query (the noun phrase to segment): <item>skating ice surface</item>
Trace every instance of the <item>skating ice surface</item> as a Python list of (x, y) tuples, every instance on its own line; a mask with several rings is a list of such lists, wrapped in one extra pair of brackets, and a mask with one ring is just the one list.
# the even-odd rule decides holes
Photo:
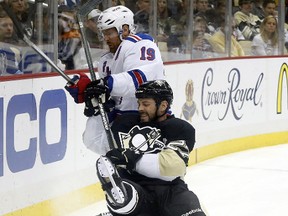
[[(185, 179), (188, 184), (190, 189), (196, 193), (207, 211), (209, 216), (288, 216), (288, 144), (261, 148), (230, 154), (205, 161), (189, 168)], [(106, 211), (105, 201), (94, 204), (68, 216), (94, 216), (98, 213)]]

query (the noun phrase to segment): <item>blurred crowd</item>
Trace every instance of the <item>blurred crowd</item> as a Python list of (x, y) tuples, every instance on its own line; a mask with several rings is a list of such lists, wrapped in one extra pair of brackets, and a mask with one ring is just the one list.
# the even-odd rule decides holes
[[(106, 48), (97, 29), (97, 20), (102, 10), (110, 6), (124, 5), (133, 11), (137, 32), (148, 33), (154, 37), (162, 53), (176, 53), (180, 55), (187, 55), (194, 59), (199, 59), (223, 57), (252, 56), (268, 56), (281, 54), (279, 47), (279, 39), (283, 40), (285, 45), (284, 54), (288, 51), (288, 17), (287, 13), (288, 1), (286, 3), (284, 30), (283, 35), (279, 35), (278, 10), (279, 6), (277, 0), (234, 0), (232, 4), (231, 19), (226, 21), (226, 0), (113, 0), (105, 1), (93, 9), (84, 19), (86, 39), (89, 43), (91, 50), (105, 50)], [(66, 70), (78, 69), (86, 66), (81, 36), (76, 16), (77, 9), (88, 0), (58, 0), (58, 37), (55, 43), (53, 12), (47, 3), (43, 9), (41, 18), (37, 12), (37, 2), (44, 6), (43, 1), (15, 0), (5, 0), (11, 10), (31, 41), (47, 50), (47, 56), (55, 57), (55, 44), (58, 44), (57, 53), (58, 64), (61, 69)], [(0, 75), (42, 72), (52, 70), (44, 65), (45, 60), (30, 51), (23, 52), (30, 48), (20, 39), (17, 31), (11, 19), (0, 6)], [(227, 47), (227, 39), (231, 41), (229, 51)], [(156, 18), (150, 14), (157, 14)], [(94, 55), (99, 55), (99, 51)], [(188, 9), (193, 7), (193, 10)]]

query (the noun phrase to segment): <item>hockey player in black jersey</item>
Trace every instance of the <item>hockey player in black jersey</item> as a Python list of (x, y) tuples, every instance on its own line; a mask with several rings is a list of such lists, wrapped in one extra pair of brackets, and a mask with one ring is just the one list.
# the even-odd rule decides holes
[(173, 99), (173, 93), (171, 88), (165, 80), (148, 81), (141, 85), (136, 91), (136, 97), (138, 101), (138, 113), (123, 114), (116, 119), (111, 127), (118, 148), (105, 152), (108, 147), (107, 141), (104, 136), (97, 134), (97, 130), (95, 122), (91, 119), (87, 124), (83, 136), (85, 144), (91, 145), (92, 139), (97, 147), (89, 147), (99, 153), (104, 154), (96, 162), (97, 175), (106, 194), (107, 206), (112, 215), (163, 216), (181, 216), (185, 215), (200, 216), (205, 216), (198, 199), (196, 195), (189, 189), (184, 181), (184, 177), (189, 158), (189, 154), (193, 149), (195, 141), (195, 130), (192, 125), (185, 121), (175, 117), (169, 114), (169, 109)]

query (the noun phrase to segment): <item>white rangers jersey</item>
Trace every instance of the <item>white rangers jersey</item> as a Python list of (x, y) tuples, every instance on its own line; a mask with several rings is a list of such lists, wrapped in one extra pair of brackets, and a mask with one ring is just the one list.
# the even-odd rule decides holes
[(109, 53), (103, 55), (99, 62), (98, 71), (101, 78), (108, 76), (108, 84), (112, 98), (116, 103), (115, 110), (126, 111), (138, 110), (137, 101), (135, 97), (135, 90), (144, 82), (157, 79), (164, 79), (164, 67), (160, 52), (156, 44), (151, 36), (146, 34), (138, 34), (134, 35), (131, 35), (122, 41), (115, 54)]

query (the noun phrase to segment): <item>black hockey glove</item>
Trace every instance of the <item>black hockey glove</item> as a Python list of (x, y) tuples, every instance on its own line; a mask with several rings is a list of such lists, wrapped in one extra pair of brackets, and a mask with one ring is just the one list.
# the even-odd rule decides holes
[[(86, 117), (96, 116), (100, 114), (98, 103), (95, 100), (96, 104), (92, 103), (91, 99), (85, 99), (85, 103), (84, 114)], [(109, 99), (103, 104), (105, 112), (108, 113), (113, 111), (115, 107), (115, 101), (113, 99)]]
[(84, 92), (85, 107), (84, 111), (84, 115), (88, 117), (99, 115), (98, 97), (99, 98), (100, 97), (102, 103), (103, 103), (105, 111), (109, 112), (114, 109), (115, 103), (114, 101), (109, 99), (110, 98), (109, 89), (107, 85), (106, 84), (106, 80), (102, 79), (94, 81), (93, 81), (87, 85), (87, 86)]
[(128, 148), (116, 148), (118, 149), (113, 149), (106, 153), (106, 155), (111, 161), (114, 165), (126, 165), (126, 169), (131, 172), (132, 171), (133, 171), (135, 167), (137, 162), (139, 161), (143, 154), (138, 151), (135, 151)]
[(86, 88), (84, 92), (85, 96), (85, 100), (86, 98), (89, 99), (96, 98), (96, 99), (100, 98), (102, 101), (102, 103), (104, 103), (109, 99), (110, 95), (109, 87), (108, 87), (107, 83), (107, 79), (98, 79), (100, 80), (96, 80), (89, 83)]

